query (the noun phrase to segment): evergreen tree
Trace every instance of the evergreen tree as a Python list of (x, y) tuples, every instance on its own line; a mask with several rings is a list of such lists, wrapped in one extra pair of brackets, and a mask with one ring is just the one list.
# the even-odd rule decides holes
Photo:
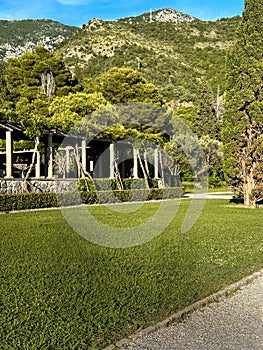
[[(263, 79), (262, 81), (263, 70), (263, 0), (246, 0), (241, 22), (237, 30), (237, 36), (235, 42), (229, 51), (227, 59), (227, 83), (225, 103), (225, 111), (223, 121), (223, 135), (225, 159), (225, 172), (228, 178), (229, 183), (243, 192), (245, 206), (254, 206), (256, 199), (260, 199), (258, 179), (262, 176), (260, 172), (262, 159), (259, 154), (263, 150), (257, 145), (260, 138), (259, 133), (263, 134)], [(242, 141), (246, 138), (245, 142)]]
[(42, 47), (35, 47), (35, 51), (25, 53), (22, 57), (9, 59), (5, 77), (7, 89), (10, 95), (11, 107), (9, 104), (9, 112), (12, 108), (12, 119), (16, 122), (20, 123), (25, 129), (27, 134), (32, 137), (39, 136), (47, 125), (48, 107), (50, 103), (55, 96), (62, 96), (67, 94), (75, 89), (76, 82), (60, 57)]
[(10, 100), (9, 102), (10, 97), (7, 88), (5, 78), (6, 67), (6, 63), (2, 61), (1, 63), (0, 61), (0, 119), (8, 119), (9, 115), (8, 107), (10, 103)]
[(49, 111), (50, 117), (48, 123), (49, 128), (55, 128), (64, 132), (68, 132), (72, 128), (83, 118), (87, 117), (93, 112), (101, 108), (105, 108), (108, 104), (109, 105), (101, 93), (91, 93), (87, 94), (82, 92), (76, 93), (71, 93), (66, 96), (61, 97), (59, 96), (55, 97), (49, 106)]
[(193, 130), (197, 136), (199, 138), (203, 136), (208, 136), (212, 139), (217, 139), (219, 134), (219, 125), (216, 114), (215, 103), (215, 98), (213, 93), (208, 83), (203, 81), (200, 91), (198, 102), (199, 108), (193, 124)]
[(157, 87), (153, 84), (146, 81), (142, 74), (131, 68), (122, 67), (122, 68), (113, 67), (105, 74), (100, 75), (94, 79), (85, 79), (83, 83), (85, 93), (86, 92), (101, 92), (108, 102), (115, 104), (130, 102), (140, 102), (153, 104), (161, 106), (164, 106), (165, 102), (163, 96), (159, 92)]

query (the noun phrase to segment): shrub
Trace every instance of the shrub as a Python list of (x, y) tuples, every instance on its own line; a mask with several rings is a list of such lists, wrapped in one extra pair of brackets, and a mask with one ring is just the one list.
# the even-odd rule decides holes
[(104, 178), (98, 185), (99, 190), (95, 192), (95, 187), (91, 192), (92, 185), (92, 181), (81, 181), (79, 187), (79, 192), (74, 192), (76, 191), (59, 193), (49, 192), (30, 192), (15, 194), (0, 194), (0, 211), (7, 211), (24, 210), (42, 208), (48, 208), (62, 206), (71, 206), (83, 204), (114, 203), (128, 202), (166, 199), (179, 198), (182, 194), (182, 190), (180, 187), (152, 188), (149, 190), (145, 188), (144, 180), (140, 179), (126, 179), (125, 183), (126, 189), (122, 190), (117, 190), (115, 186), (117, 182), (110, 180), (106, 181)]
[(0, 210), (3, 211), (21, 210), (26, 209), (40, 208), (57, 207), (57, 199), (55, 193), (47, 192), (40, 193), (30, 193), (8, 194), (4, 194), (0, 195)]

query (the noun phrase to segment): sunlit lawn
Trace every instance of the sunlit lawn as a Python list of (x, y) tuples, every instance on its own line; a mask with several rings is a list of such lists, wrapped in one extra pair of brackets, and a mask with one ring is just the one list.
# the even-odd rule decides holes
[[(109, 344), (161, 320), (180, 309), (222, 288), (263, 267), (263, 209), (246, 209), (240, 206), (229, 204), (228, 200), (208, 200), (199, 219), (189, 232), (181, 233), (180, 227), (191, 200), (182, 200), (177, 215), (165, 231), (149, 242), (132, 248), (119, 249), (100, 246), (90, 242), (77, 234), (70, 228), (59, 210), (53, 210), (7, 214), (1, 214), (0, 241), (1, 248), (0, 275), (0, 329), (1, 349), (100, 349)], [(156, 203), (147, 203), (136, 212), (129, 214), (116, 212), (101, 206), (90, 207), (93, 216), (112, 226), (123, 227), (129, 225), (138, 225), (153, 215), (160, 204)], [(172, 209), (174, 204), (172, 200), (170, 204)]]

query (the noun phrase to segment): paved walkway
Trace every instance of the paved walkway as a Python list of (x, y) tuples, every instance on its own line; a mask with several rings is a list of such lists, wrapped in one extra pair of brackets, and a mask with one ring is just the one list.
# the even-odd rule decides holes
[(193, 193), (188, 194), (188, 193), (182, 198), (187, 198), (204, 199), (232, 199), (233, 197), (233, 193), (229, 192), (208, 192), (206, 193), (200, 193), (191, 194)]
[(141, 339), (137, 339), (134, 343), (122, 348), (124, 350), (263, 350), (263, 275), (257, 278), (231, 296), (217, 303), (213, 303), (195, 311), (191, 314), (183, 321), (177, 324), (159, 330)]

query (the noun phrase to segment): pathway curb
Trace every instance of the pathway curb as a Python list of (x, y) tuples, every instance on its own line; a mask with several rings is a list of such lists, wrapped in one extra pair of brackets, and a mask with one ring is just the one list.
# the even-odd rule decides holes
[(115, 344), (108, 346), (101, 350), (113, 350), (120, 349), (124, 346), (128, 345), (134, 341), (138, 339), (142, 338), (160, 329), (166, 328), (171, 325), (176, 321), (177, 322), (181, 320), (186, 316), (194, 311), (199, 309), (214, 302), (220, 301), (224, 299), (241, 288), (247, 285), (251, 282), (262, 276), (263, 276), (263, 269), (257, 272), (256, 272), (251, 275), (246, 277), (235, 283), (201, 300), (196, 302), (193, 304), (174, 314), (162, 321), (152, 326), (146, 328), (128, 337), (121, 340)]

